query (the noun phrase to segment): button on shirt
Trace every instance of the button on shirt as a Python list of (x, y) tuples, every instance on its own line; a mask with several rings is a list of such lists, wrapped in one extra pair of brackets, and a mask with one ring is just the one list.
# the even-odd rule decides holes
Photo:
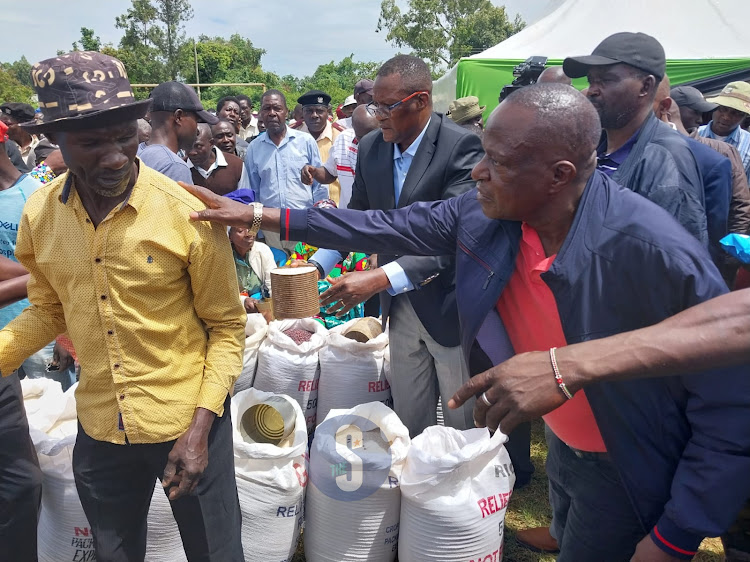
[(629, 155), (637, 141), (640, 130), (640, 128), (623, 146), (611, 153), (606, 154), (607, 144), (607, 139), (605, 133), (597, 149), (597, 165), (598, 169), (610, 177), (614, 174), (617, 170), (625, 161)]
[[(429, 120), (420, 134), (410, 145), (406, 150), (402, 153), (397, 144), (394, 144), (394, 151), (393, 158), (394, 162), (393, 169), (394, 193), (397, 208), (402, 190), (409, 170), (418, 149), (422, 141), (431, 120)], [(387, 275), (392, 287), (388, 289), (388, 293), (393, 296), (413, 290), (414, 286), (400, 265), (395, 260), (382, 266), (382, 270)]]
[(328, 188), (314, 180), (311, 187), (301, 182), (301, 170), (307, 164), (318, 167), (322, 164), (317, 144), (311, 135), (287, 127), (286, 134), (278, 146), (270, 139), (267, 133), (261, 134), (248, 148), (245, 163), (251, 186), (257, 196), (257, 200), (265, 206), (276, 208), (306, 209), (312, 207), (318, 200), (328, 199)]
[(740, 155), (748, 181), (750, 181), (750, 132), (744, 130), (739, 126), (728, 136), (724, 138), (718, 137), (714, 134), (711, 128), (713, 120), (709, 124), (699, 127), (698, 132), (698, 136), (722, 140), (728, 144), (736, 148)]
[(189, 221), (188, 214), (205, 206), (166, 177), (141, 164), (138, 178), (127, 201), (117, 206), (95, 229), (68, 173), (29, 196), (21, 220), (15, 255), (31, 274), (27, 292), (32, 305), (0, 332), (0, 373), (11, 374), (24, 359), (67, 329), (81, 364), (80, 382), (76, 392), (78, 418), (87, 434), (97, 440), (123, 444), (168, 442), (185, 433), (198, 406), (222, 415), (224, 401), (241, 369), (246, 315), (237, 297), (237, 283), (231, 249), (224, 227)]

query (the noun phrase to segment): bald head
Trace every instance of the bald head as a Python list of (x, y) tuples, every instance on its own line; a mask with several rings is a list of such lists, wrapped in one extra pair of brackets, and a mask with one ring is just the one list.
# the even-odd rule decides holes
[(365, 135), (374, 130), (379, 128), (379, 124), (376, 118), (369, 113), (366, 108), (366, 105), (358, 105), (355, 109), (352, 115), (352, 126), (355, 132), (356, 139), (362, 139)]
[(547, 68), (542, 72), (537, 80), (537, 83), (553, 83), (564, 84), (570, 86), (572, 85), (572, 80), (564, 72), (562, 66), (552, 66)]
[(495, 125), (493, 118), (501, 106), (510, 105), (527, 109), (533, 118), (525, 129), (523, 143), (529, 146), (534, 153), (538, 154), (544, 150), (556, 157), (569, 160), (578, 166), (590, 161), (601, 137), (601, 124), (596, 110), (586, 97), (572, 87), (562, 84), (548, 82), (529, 86), (515, 91), (498, 107), (488, 121), (486, 131)]
[(210, 143), (212, 136), (211, 127), (206, 123), (200, 122), (197, 126), (197, 130), (196, 141), (199, 140), (206, 143)]
[(522, 88), (512, 93), (493, 111), (487, 123), (482, 142), (486, 156), (472, 169), (472, 177), (477, 183), (477, 197), (484, 213), (488, 218), (526, 222), (539, 231), (552, 225), (569, 225), (588, 180), (594, 172), (596, 164), (596, 148), (601, 132), (598, 114), (590, 102), (574, 88), (563, 84), (543, 83)]

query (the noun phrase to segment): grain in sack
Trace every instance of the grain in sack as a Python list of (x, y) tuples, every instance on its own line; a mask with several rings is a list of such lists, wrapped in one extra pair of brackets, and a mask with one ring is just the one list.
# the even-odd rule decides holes
[[(320, 378), (318, 392), (318, 420), (323, 421), (331, 409), (347, 409), (361, 404), (378, 401), (392, 407), (390, 386), (385, 374), (385, 361), (388, 354), (388, 334), (381, 331), (378, 319), (355, 319), (329, 330), (327, 343), (320, 351)], [(378, 326), (372, 337), (367, 341), (358, 341), (347, 336), (352, 328), (356, 329), (362, 322), (371, 320)]]
[(242, 517), (242, 542), (246, 562), (290, 562), (297, 546), (301, 526), (304, 519), (304, 496), (307, 483), (307, 434), (302, 410), (297, 402), (287, 397), (288, 403), (294, 407), (295, 419), (293, 432), (278, 444), (252, 442), (244, 438), (241, 426), (244, 414), (252, 407), (275, 395), (252, 388), (236, 394), (232, 399), (232, 416), (236, 480)]
[(504, 518), (515, 480), (512, 464), (504, 445), (508, 438), (498, 430), (492, 437), (487, 429), (478, 428), (461, 431), (448, 427), (432, 426), (413, 439), (402, 475), (401, 530), (398, 553), (400, 562), (501, 562), (503, 553)]
[[(308, 434), (314, 430), (317, 407), (319, 372), (319, 351), (326, 342), (327, 330), (315, 319), (306, 319), (274, 321), (269, 324), (266, 339), (261, 343), (258, 353), (258, 364), (253, 387), (262, 391), (288, 395), (299, 403), (305, 417)], [(300, 330), (309, 332), (309, 340), (298, 344), (284, 332)]]
[(391, 409), (379, 402), (371, 402), (346, 410), (331, 410), (325, 420), (317, 427), (310, 454), (310, 481), (307, 489), (305, 530), (303, 534), (306, 560), (310, 562), (392, 562), (398, 553), (400, 500), (400, 478), (410, 441), (407, 429)]

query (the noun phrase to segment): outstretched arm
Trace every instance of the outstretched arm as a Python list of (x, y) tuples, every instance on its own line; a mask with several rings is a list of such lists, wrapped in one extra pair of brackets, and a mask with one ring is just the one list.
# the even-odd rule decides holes
[[(556, 351), (559, 369), (569, 390), (573, 392), (597, 381), (688, 374), (750, 362), (750, 288), (720, 296), (688, 309), (653, 326), (597, 340), (567, 346)], [(450, 407), (457, 408), (469, 398), (485, 392), (493, 407), (487, 407), (481, 399), (476, 401), (475, 420), (479, 426), (496, 428), (500, 423), (505, 434), (522, 422), (537, 418), (559, 407), (566, 399), (555, 383), (548, 352), (533, 352), (518, 355), (473, 378), (456, 393), (449, 403)]]

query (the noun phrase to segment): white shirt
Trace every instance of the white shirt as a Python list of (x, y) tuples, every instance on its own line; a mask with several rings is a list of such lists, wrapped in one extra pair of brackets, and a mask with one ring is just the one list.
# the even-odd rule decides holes
[(357, 158), (357, 145), (355, 142), (355, 134), (353, 129), (346, 129), (338, 135), (332, 146), (327, 161), (322, 165), (330, 174), (338, 178), (340, 183), (339, 208), (347, 208), (352, 194), (352, 188), (354, 181)]
[[(191, 168), (195, 168), (203, 178), (208, 178), (212, 172), (220, 167), (225, 167), (228, 165), (222, 151), (217, 149), (216, 147), (211, 147), (215, 155), (215, 162), (206, 170), (194, 164), (188, 159), (187, 163)], [(247, 171), (245, 166), (243, 164), (242, 169), (241, 177), (236, 189), (249, 189), (251, 188)]]

